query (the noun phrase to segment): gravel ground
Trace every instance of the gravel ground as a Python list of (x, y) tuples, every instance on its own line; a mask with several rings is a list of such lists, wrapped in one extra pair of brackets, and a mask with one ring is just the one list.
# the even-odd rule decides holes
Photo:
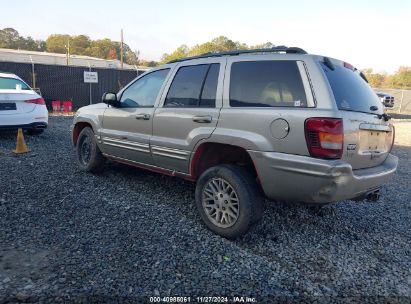
[(10, 151), (15, 148), (15, 133), (0, 133), (0, 302), (24, 301), (29, 302), (148, 302), (150, 296), (191, 296), (190, 302), (198, 301), (197, 296), (228, 296), (229, 301), (234, 296), (250, 296), (260, 303), (275, 301), (301, 302), (376, 302), (411, 303), (411, 206), (410, 193), (411, 123), (397, 123), (397, 144), (393, 151), (400, 159), (400, 167), (394, 179), (383, 189), (380, 203), (343, 202), (327, 206), (318, 211), (299, 205), (288, 205), (270, 202), (262, 221), (245, 236), (237, 241), (228, 241), (208, 231), (202, 224), (194, 206), (194, 185), (186, 181), (116, 164), (109, 164), (101, 176), (79, 172), (70, 145), (69, 128), (71, 117), (51, 117), (49, 129), (40, 136), (26, 136), (26, 142), (33, 152), (15, 157)]

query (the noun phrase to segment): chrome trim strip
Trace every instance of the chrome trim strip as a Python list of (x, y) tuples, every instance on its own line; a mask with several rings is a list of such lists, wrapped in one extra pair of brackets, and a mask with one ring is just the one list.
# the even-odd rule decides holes
[(389, 126), (385, 125), (373, 124), (365, 123), (361, 123), (359, 127), (359, 129), (363, 130), (376, 131), (390, 132), (391, 130), (391, 128)]
[(150, 151), (149, 150), (135, 147), (132, 147), (124, 145), (112, 143), (105, 142), (104, 144), (111, 146), (122, 148), (134, 151), (142, 152), (146, 153), (150, 153)]
[(305, 66), (303, 61), (296, 61), (301, 77), (307, 100), (307, 104), (306, 107), (311, 108), (315, 107), (316, 104), (314, 99), (313, 92)]
[(116, 139), (105, 137), (102, 138), (102, 143), (106, 145), (117, 147), (139, 152), (150, 153), (149, 144), (146, 144), (134, 142), (123, 140)]
[(149, 148), (149, 144), (140, 143), (138, 142), (134, 142), (126, 140), (117, 139), (105, 137), (102, 137), (103, 141), (109, 141), (113, 143), (117, 143), (122, 144), (134, 146), (142, 148)]
[(152, 150), (162, 151), (163, 152), (172, 153), (180, 155), (189, 155), (190, 153), (190, 152), (182, 150), (167, 148), (166, 147), (152, 146)]
[(158, 169), (169, 172), (169, 173), (173, 175), (177, 174), (180, 176), (185, 176), (189, 177), (191, 175), (189, 174), (178, 171), (168, 169), (156, 166), (143, 163), (115, 156), (105, 153), (103, 153), (103, 156), (110, 158), (119, 160), (124, 161), (129, 163), (138, 165), (142, 167), (146, 167), (154, 169)]
[(181, 160), (187, 160), (189, 156), (191, 153), (187, 151), (175, 149), (167, 148), (165, 147), (153, 146), (151, 147), (152, 153), (152, 154)]
[(187, 160), (187, 157), (174, 155), (166, 153), (158, 152), (152, 152), (152, 154), (156, 155), (163, 156), (176, 159), (183, 160)]

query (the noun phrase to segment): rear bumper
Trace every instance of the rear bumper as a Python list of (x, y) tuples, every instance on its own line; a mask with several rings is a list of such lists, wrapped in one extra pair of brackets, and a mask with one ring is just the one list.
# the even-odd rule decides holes
[(35, 123), (16, 125), (0, 125), (0, 129), (5, 130), (11, 130), (20, 128), (25, 129), (43, 129), (47, 128), (48, 124), (47, 122), (33, 122)]
[(26, 113), (8, 114), (4, 114), (0, 113), (0, 129), (11, 129), (22, 128), (27, 129), (46, 128), (48, 124), (48, 113), (47, 109), (45, 105), (36, 105), (34, 109), (30, 112)]
[(265, 152), (249, 151), (251, 157), (256, 167), (261, 184), (266, 196), (271, 199), (278, 200), (297, 201), (311, 203), (325, 203), (332, 202), (359, 197), (372, 190), (378, 188), (383, 184), (388, 181), (396, 170), (398, 163), (398, 158), (391, 153), (383, 163), (375, 167), (357, 170), (353, 170), (350, 164), (340, 160), (328, 160), (316, 159), (311, 157), (272, 152)]

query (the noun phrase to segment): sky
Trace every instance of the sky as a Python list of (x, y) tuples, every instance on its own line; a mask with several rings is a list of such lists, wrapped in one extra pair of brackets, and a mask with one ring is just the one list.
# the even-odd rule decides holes
[(361, 0), (325, 1), (321, 0), (301, 1), (229, 0), (185, 1), (148, 0), (96, 1), (88, 0), (54, 1), (47, 0), (19, 1), (0, 0), (2, 11), (0, 21), (0, 28), (11, 27), (17, 30), (22, 36), (30, 36), (36, 39), (45, 39), (52, 33), (76, 35), (84, 34), (93, 39), (109, 38), (116, 41), (120, 41), (120, 30), (124, 29), (124, 41), (134, 50), (140, 50), (140, 58), (150, 60), (159, 60), (164, 53), (170, 53), (183, 44), (190, 46), (203, 43), (221, 35), (249, 45), (271, 42), (276, 45), (298, 46), (310, 53), (325, 55), (346, 61), (361, 69), (372, 68), (376, 72), (394, 73), (400, 66), (411, 66), (411, 0)]

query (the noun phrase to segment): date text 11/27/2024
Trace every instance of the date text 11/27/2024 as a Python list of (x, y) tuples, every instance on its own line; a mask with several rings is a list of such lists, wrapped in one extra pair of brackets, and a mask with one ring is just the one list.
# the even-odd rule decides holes
[(233, 296), (234, 297), (214, 296), (204, 296), (206, 297), (201, 296), (195, 297), (184, 296), (164, 297), (157, 296), (149, 298), (150, 303), (257, 303), (256, 297)]

